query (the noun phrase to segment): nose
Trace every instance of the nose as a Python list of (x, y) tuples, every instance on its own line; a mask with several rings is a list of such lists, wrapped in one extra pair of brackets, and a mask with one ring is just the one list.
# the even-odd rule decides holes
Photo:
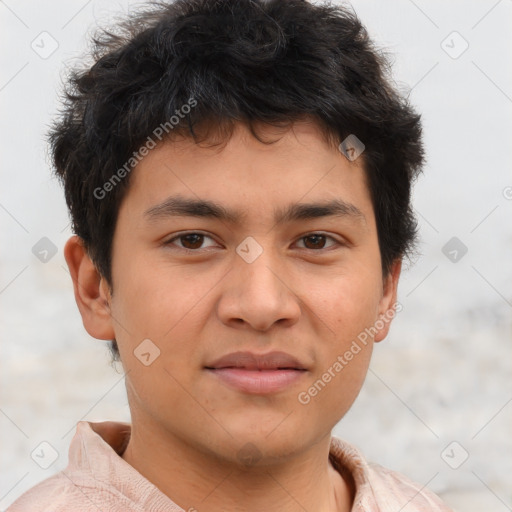
[(261, 332), (270, 330), (274, 325), (291, 326), (299, 320), (301, 312), (301, 302), (293, 287), (292, 277), (289, 272), (285, 272), (283, 263), (278, 260), (278, 256), (273, 255), (271, 250), (265, 249), (257, 259), (249, 263), (237, 255), (233, 263), (234, 267), (227, 275), (224, 281), (224, 289), (218, 304), (218, 313), (222, 322), (231, 327), (250, 329)]

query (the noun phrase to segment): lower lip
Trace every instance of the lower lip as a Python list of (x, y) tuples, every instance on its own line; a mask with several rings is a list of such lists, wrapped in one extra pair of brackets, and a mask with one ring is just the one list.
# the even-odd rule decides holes
[(302, 370), (284, 369), (286, 370), (264, 370), (260, 371), (254, 370), (248, 370), (240, 368), (222, 368), (220, 369), (210, 369), (208, 370), (229, 386), (243, 392), (254, 394), (263, 394), (274, 393), (285, 389), (296, 383), (306, 372)]

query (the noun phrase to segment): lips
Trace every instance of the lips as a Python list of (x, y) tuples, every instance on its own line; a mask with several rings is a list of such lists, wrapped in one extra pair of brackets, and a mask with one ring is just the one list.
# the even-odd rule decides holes
[(211, 369), (240, 368), (252, 371), (261, 370), (278, 370), (282, 369), (301, 370), (306, 370), (306, 367), (296, 358), (284, 352), (272, 352), (265, 354), (256, 354), (248, 352), (235, 352), (222, 357), (207, 365), (206, 368)]
[(307, 367), (296, 358), (283, 352), (272, 352), (265, 354), (256, 354), (248, 352), (235, 352), (222, 357), (205, 366), (206, 370), (225, 385), (238, 391), (251, 394), (267, 394), (282, 391), (297, 383), (307, 372)]

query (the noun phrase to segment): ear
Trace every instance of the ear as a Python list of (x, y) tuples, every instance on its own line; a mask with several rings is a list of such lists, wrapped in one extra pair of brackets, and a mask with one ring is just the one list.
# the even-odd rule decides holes
[(82, 240), (77, 236), (73, 236), (67, 242), (64, 249), (64, 254), (73, 282), (75, 299), (79, 309), (86, 331), (94, 338), (105, 340), (110, 340), (115, 338), (110, 308), (111, 297), (108, 284), (98, 271), (87, 253)]
[(392, 263), (390, 270), (383, 283), (383, 295), (379, 303), (378, 313), (379, 317), (375, 324), (377, 331), (374, 338), (374, 342), (380, 342), (387, 336), (392, 320), (401, 309), (394, 309), (397, 301), (397, 291), (398, 283), (401, 271), (402, 262), (401, 259), (397, 259)]

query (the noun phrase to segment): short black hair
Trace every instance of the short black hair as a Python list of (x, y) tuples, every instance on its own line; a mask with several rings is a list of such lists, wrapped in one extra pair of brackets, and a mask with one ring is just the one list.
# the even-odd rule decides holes
[(305, 119), (314, 120), (331, 141), (338, 144), (352, 133), (364, 144), (363, 163), (375, 213), (383, 274), (387, 275), (394, 261), (407, 255), (415, 244), (417, 226), (411, 205), (411, 186), (423, 164), (420, 117), (389, 80), (389, 65), (383, 53), (374, 46), (361, 22), (350, 8), (328, 4), (314, 4), (300, 0), (178, 0), (148, 4), (147, 8), (130, 14), (116, 25), (116, 30), (100, 30), (93, 39), (92, 64), (72, 70), (66, 85), (61, 115), (50, 130), (50, 142), (55, 172), (64, 184), (66, 201), (71, 214), (73, 231), (79, 236), (100, 273), (112, 288), (111, 249), (118, 211), (129, 184), (130, 172), (149, 143), (184, 135), (198, 142), (208, 139), (228, 140), (236, 122), (246, 123), (255, 137), (259, 139), (256, 128), (260, 123), (284, 126)]

